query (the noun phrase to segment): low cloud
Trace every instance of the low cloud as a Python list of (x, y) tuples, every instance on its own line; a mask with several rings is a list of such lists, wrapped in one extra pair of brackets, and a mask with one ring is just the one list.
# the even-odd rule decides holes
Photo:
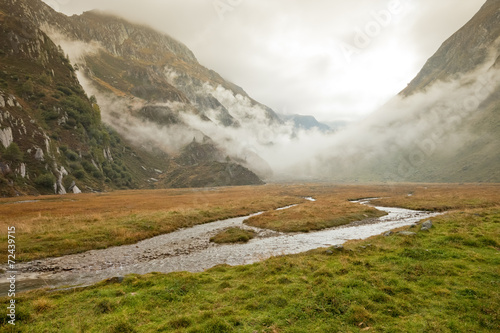
[(89, 42), (85, 42), (77, 40), (70, 39), (56, 29), (48, 25), (41, 28), (57, 46), (61, 46), (61, 47), (69, 58), (72, 63), (75, 64), (82, 61), (85, 55), (96, 53), (103, 48), (99, 43), (95, 41)]

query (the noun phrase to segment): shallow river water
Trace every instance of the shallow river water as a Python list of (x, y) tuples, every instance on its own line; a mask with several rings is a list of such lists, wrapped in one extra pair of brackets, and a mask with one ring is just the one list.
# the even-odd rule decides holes
[[(58, 287), (72, 285), (89, 285), (111, 277), (120, 276), (133, 273), (142, 274), (153, 272), (163, 272), (186, 271), (195, 272), (204, 270), (220, 264), (237, 265), (247, 264), (263, 260), (272, 256), (304, 252), (313, 249), (341, 244), (351, 239), (363, 239), (437, 215), (436, 213), (386, 207), (375, 207), (389, 214), (379, 218), (356, 222), (343, 226), (315, 232), (287, 234), (248, 226), (242, 222), (250, 216), (234, 218), (205, 224), (148, 239), (135, 244), (90, 251), (84, 253), (55, 258), (44, 259), (16, 265), (18, 270), (16, 286), (17, 292), (46, 287)], [(209, 239), (223, 229), (235, 226), (256, 231), (258, 236), (245, 244), (218, 245), (210, 242)], [(0, 274), (0, 294), (5, 295), (8, 289), (7, 274)], [(361, 204), (369, 204), (369, 199), (356, 201)], [(315, 201), (311, 197), (305, 200)]]

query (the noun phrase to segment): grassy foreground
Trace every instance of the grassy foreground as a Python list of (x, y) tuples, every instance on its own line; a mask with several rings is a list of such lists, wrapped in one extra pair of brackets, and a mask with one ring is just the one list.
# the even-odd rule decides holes
[[(305, 254), (277, 257), (256, 264), (236, 267), (220, 266), (202, 273), (187, 273), (135, 275), (127, 276), (122, 283), (102, 283), (85, 289), (49, 293), (42, 291), (29, 292), (18, 297), (17, 304), (18, 321), (14, 329), (4, 322), (0, 330), (7, 332), (215, 332), (482, 332), (500, 331), (500, 206), (490, 208), (461, 211), (434, 218), (434, 226), (429, 232), (419, 231), (416, 236), (393, 235), (388, 237), (377, 236), (365, 241), (350, 242), (342, 249), (316, 250)], [(7, 306), (5, 298), (1, 306)]]
[[(446, 206), (454, 211), (432, 219), (435, 226), (429, 231), (419, 231), (418, 227), (410, 230), (418, 232), (413, 236), (394, 234), (388, 237), (377, 236), (367, 240), (350, 242), (342, 249), (321, 249), (302, 254), (277, 257), (251, 265), (234, 267), (220, 266), (202, 273), (188, 273), (129, 275), (120, 283), (104, 282), (88, 288), (54, 292), (40, 290), (16, 295), (16, 326), (7, 325), (5, 316), (0, 325), (0, 332), (243, 332), (493, 332), (500, 331), (500, 193), (498, 185), (478, 186), (437, 185), (433, 186), (410, 185), (397, 187), (320, 187), (281, 188), (281, 195), (321, 195), (330, 192), (352, 199), (363, 191), (367, 196), (389, 196), (393, 203), (414, 204), (423, 209), (436, 210)], [(0, 306), (6, 307), (9, 299), (3, 298)]]

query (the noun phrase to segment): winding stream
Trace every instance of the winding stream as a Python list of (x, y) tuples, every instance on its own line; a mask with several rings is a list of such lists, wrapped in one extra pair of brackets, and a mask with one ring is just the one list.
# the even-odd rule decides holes
[[(248, 226), (242, 223), (247, 218), (261, 213), (204, 224), (148, 239), (135, 244), (90, 251), (84, 253), (17, 264), (17, 292), (46, 287), (52, 288), (71, 285), (89, 285), (111, 277), (120, 276), (133, 273), (138, 274), (157, 272), (167, 273), (177, 271), (199, 272), (220, 264), (239, 265), (248, 264), (266, 259), (272, 256), (298, 253), (322, 247), (337, 245), (353, 239), (363, 239), (396, 228), (412, 224), (420, 220), (438, 215), (434, 213), (404, 209), (376, 206), (377, 210), (386, 211), (388, 215), (378, 218), (355, 222), (347, 225), (315, 232), (287, 234)], [(256, 238), (245, 244), (218, 245), (210, 242), (210, 238), (227, 227), (237, 227), (257, 231)], [(7, 274), (0, 274), (0, 294), (5, 295), (8, 289)], [(355, 201), (361, 204), (369, 204), (369, 199)], [(314, 201), (313, 197), (304, 199)], [(293, 207), (289, 206), (280, 209)]]

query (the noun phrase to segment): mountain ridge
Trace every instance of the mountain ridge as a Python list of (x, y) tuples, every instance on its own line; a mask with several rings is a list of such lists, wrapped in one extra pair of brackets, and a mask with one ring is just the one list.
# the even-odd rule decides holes
[[(101, 113), (94, 95), (89, 99), (78, 82), (83, 70), (93, 71), (83, 63), (75, 62), (73, 68), (61, 47), (54, 47), (73, 82), (63, 87), (63, 80), (48, 78), (54, 87), (48, 93), (60, 99), (53, 100), (54, 110), (43, 111), (40, 119), (31, 120), (46, 131), (42, 138), (35, 140), (36, 150), (30, 150), (29, 140), (16, 134), (16, 128), (3, 117), (0, 126), (2, 142), (0, 152), (1, 182), (7, 186), (0, 195), (65, 193), (69, 190), (100, 191), (112, 188), (209, 186), (263, 184), (253, 172), (233, 161), (227, 160), (223, 151), (214, 145), (215, 154), (201, 164), (180, 165), (161, 141), (148, 146), (148, 141), (136, 143), (134, 136), (124, 132), (117, 134), (110, 129), (100, 137)], [(200, 66), (191, 51), (181, 43), (148, 27), (133, 25), (120, 18), (113, 18), (95, 12), (69, 17), (56, 12), (39, 0), (1, 0), (0, 5), (1, 16), (16, 21), (17, 27), (12, 40), (12, 32), (5, 32), (2, 36), (7, 40), (1, 49), (0, 55), (9, 60), (16, 51), (30, 55), (39, 43), (24, 49), (23, 44), (38, 40), (32, 30), (41, 28), (50, 34), (42, 32), (44, 41), (52, 42), (51, 38), (58, 37), (54, 32), (54, 26), (64, 33), (81, 38), (72, 42), (92, 40), (92, 34), (99, 30), (98, 21), (116, 33), (103, 34), (99, 46), (102, 57), (93, 58), (100, 63), (118, 65), (113, 62), (127, 57), (138, 64), (138, 73), (146, 73), (148, 78), (159, 79), (160, 75), (155, 76), (155, 67), (151, 63), (165, 56), (176, 58), (179, 64)], [(183, 92), (163, 81), (160, 88), (151, 90), (142, 81), (129, 89), (137, 95), (148, 97), (137, 110), (130, 109), (134, 104), (126, 105), (136, 97), (128, 91), (122, 97), (120, 87), (115, 87), (117, 70), (94, 76), (96, 87), (107, 88), (124, 102), (123, 108), (104, 112), (103, 119), (109, 120), (108, 125), (113, 127), (115, 121), (126, 115), (131, 116), (140, 121), (162, 126), (160, 122), (184, 124), (182, 117), (177, 117), (180, 111), (164, 106), (153, 107), (159, 103), (168, 102), (184, 103), (187, 111), (200, 116), (201, 121), (210, 121), (202, 113), (196, 110)], [(23, 63), (17, 63), (4, 73), (28, 73), (21, 81), (35, 94), (44, 89), (39, 84), (38, 72), (44, 73), (44, 77), (54, 72), (53, 65), (42, 62), (42, 70), (31, 70), (33, 59)], [(7, 108), (9, 114), (19, 99), (20, 105), (25, 102), (16, 90), (11, 79), (4, 81), (0, 109)], [(140, 49), (149, 40), (155, 40), (160, 52), (135, 53), (131, 51)], [(60, 126), (67, 126), (66, 131), (72, 135), (78, 130), (79, 140), (69, 141), (59, 137)], [(92, 109), (92, 104), (95, 110), (95, 122), (91, 127), (88, 119), (77, 113)], [(101, 138), (113, 137), (114, 147), (105, 146), (96, 151), (93, 147), (99, 147)], [(27, 151), (37, 156), (30, 156), (22, 165), (15, 161)], [(144, 60), (144, 53), (151, 56), (146, 62), (150, 66), (141, 67), (139, 62)], [(25, 109), (27, 118), (37, 113), (34, 107)], [(224, 80), (215, 74), (205, 69), (215, 80)], [(52, 158), (50, 163), (42, 163), (43, 156)], [(116, 41), (121, 41), (120, 47), (109, 47)], [(193, 133), (201, 139), (204, 135), (194, 129)], [(14, 122), (19, 122), (20, 114), (15, 114)], [(168, 175), (176, 175), (176, 181), (168, 179)], [(43, 174), (46, 182), (36, 181)], [(195, 183), (188, 175), (197, 175)], [(37, 99), (51, 99), (45, 95)], [(193, 149), (183, 154), (197, 152)], [(39, 147), (44, 141), (49, 143)]]
[[(430, 84), (439, 80), (443, 81), (448, 80), (457, 75), (472, 71), (487, 60), (490, 48), (496, 44), (497, 47), (500, 43), (500, 0), (488, 0), (472, 18), (461, 28), (444, 42), (436, 52), (427, 61), (419, 73), (400, 94), (404, 96), (408, 96), (429, 86)], [(498, 64), (500, 57), (497, 57)]]

